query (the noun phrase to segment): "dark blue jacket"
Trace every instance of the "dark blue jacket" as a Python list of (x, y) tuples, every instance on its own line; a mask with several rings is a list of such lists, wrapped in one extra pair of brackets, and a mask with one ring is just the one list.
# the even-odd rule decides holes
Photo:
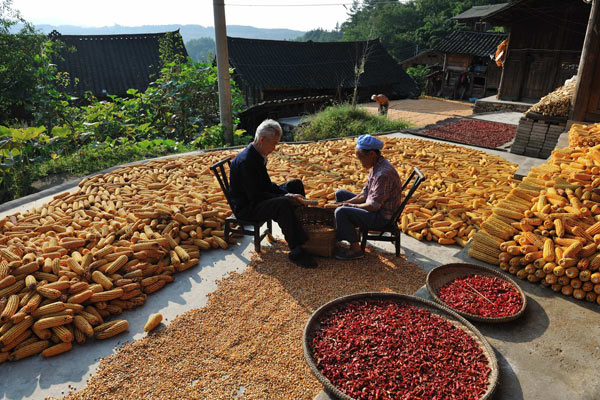
[(285, 195), (287, 192), (275, 184), (271, 182), (270, 178), (267, 171), (264, 159), (251, 143), (248, 147), (241, 152), (232, 160), (230, 174), (230, 197), (232, 209), (235, 215), (241, 218), (247, 218), (251, 217), (251, 213), (254, 206), (263, 201)]

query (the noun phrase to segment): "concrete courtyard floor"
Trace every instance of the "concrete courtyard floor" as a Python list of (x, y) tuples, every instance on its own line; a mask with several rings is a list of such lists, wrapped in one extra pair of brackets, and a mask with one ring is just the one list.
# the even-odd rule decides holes
[[(600, 400), (600, 382), (597, 378), (600, 367), (600, 337), (596, 332), (600, 321), (599, 306), (567, 298), (539, 285), (518, 281), (520, 286), (528, 296), (528, 307), (521, 319), (505, 324), (474, 324), (487, 338), (496, 351), (500, 369), (499, 385), (494, 400), (509, 400), (530, 399), (557, 400), (561, 399), (588, 400)], [(244, 270), (249, 262), (253, 249), (251, 238), (245, 237), (227, 250), (217, 250), (203, 254), (198, 266), (176, 275), (174, 282), (151, 296), (143, 306), (123, 315), (130, 323), (129, 332), (106, 340), (75, 346), (73, 350), (56, 358), (47, 360), (37, 357), (0, 365), (0, 399), (40, 399), (50, 396), (60, 397), (71, 390), (84, 388), (87, 380), (96, 371), (100, 358), (112, 354), (121, 342), (135, 340), (144, 336), (143, 327), (149, 315), (158, 312), (162, 313), (167, 323), (180, 313), (206, 305), (207, 294), (215, 290), (217, 280), (231, 272)], [(441, 264), (457, 262), (481, 263), (467, 256), (467, 249), (417, 241), (411, 237), (403, 235), (402, 240), (403, 253), (408, 261), (416, 263), (426, 272)], [(519, 164), (517, 174), (526, 175), (530, 168), (545, 161), (492, 150), (483, 150)], [(56, 192), (47, 197), (40, 197), (31, 203), (27, 198), (12, 203), (13, 209), (0, 211), (0, 217), (41, 205), (52, 198)], [(392, 244), (375, 242), (375, 248), (393, 253)], [(427, 297), (426, 291), (422, 287), (415, 295)], [(414, 137), (397, 132), (393, 137)], [(317, 398), (325, 400), (327, 396), (322, 392)], [(61, 189), (68, 190), (74, 187), (67, 184)], [(269, 245), (264, 241), (266, 252)]]

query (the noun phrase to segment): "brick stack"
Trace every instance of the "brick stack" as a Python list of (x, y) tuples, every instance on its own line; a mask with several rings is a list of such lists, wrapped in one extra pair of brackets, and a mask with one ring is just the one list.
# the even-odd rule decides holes
[(546, 159), (549, 157), (556, 146), (559, 136), (565, 129), (566, 123), (564, 122), (538, 120), (522, 117), (519, 122), (514, 143), (511, 147), (511, 153)]

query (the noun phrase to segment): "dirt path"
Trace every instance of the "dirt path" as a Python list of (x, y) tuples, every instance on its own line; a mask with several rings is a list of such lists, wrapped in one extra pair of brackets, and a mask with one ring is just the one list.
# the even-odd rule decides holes
[[(404, 100), (395, 100), (390, 102), (390, 108), (388, 112), (388, 117), (394, 119), (401, 119), (410, 122), (416, 127), (422, 127), (427, 125), (434, 124), (445, 119), (458, 116), (468, 116), (472, 115), (473, 105), (469, 103), (433, 98), (420, 98), (417, 100), (408, 99)], [(377, 113), (377, 106), (375, 102), (361, 104), (361, 106), (372, 112)]]

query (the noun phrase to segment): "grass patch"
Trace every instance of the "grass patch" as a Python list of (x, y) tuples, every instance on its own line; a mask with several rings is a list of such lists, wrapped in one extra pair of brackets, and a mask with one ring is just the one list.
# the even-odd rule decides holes
[(408, 129), (413, 125), (405, 121), (391, 120), (383, 116), (373, 114), (362, 108), (345, 104), (341, 105), (331, 106), (320, 112), (306, 118), (296, 130), (296, 140), (318, 140), (332, 138), (362, 135), (388, 131)]

